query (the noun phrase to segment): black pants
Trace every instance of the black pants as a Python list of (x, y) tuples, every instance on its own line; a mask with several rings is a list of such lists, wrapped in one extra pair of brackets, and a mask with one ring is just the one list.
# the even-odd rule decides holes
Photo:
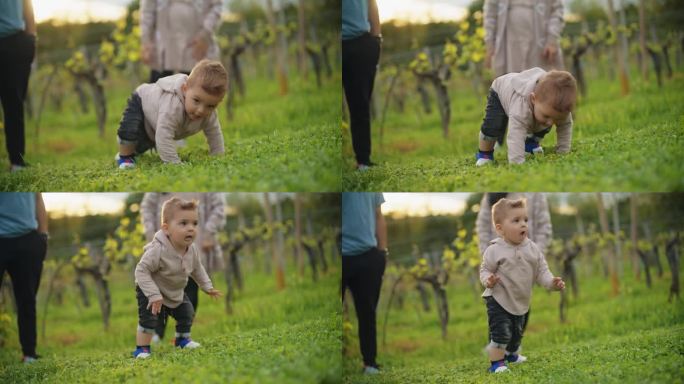
[[(195, 313), (196, 313), (198, 306), (198, 294), (199, 288), (196, 282), (190, 277), (186, 286), (184, 290), (185, 294), (189, 301), (192, 305)], [(156, 334), (161, 338), (165, 337), (164, 336), (168, 318), (168, 313), (164, 312), (160, 317), (155, 330)]]
[[(174, 71), (168, 70), (159, 71), (155, 70), (151, 70), (149, 83), (154, 83), (161, 78), (164, 77), (170, 76), (174, 74)], [(183, 71), (179, 73), (183, 73), (189, 75), (189, 72), (188, 72)]]
[(121, 118), (117, 132), (120, 144), (135, 145), (135, 154), (141, 154), (150, 149), (155, 147), (155, 142), (150, 139), (146, 132), (144, 123), (145, 119), (141, 99), (137, 92), (133, 92), (127, 101), (127, 105)]
[(369, 164), (371, 152), (370, 111), (370, 105), (376, 71), (380, 53), (380, 44), (378, 40), (369, 34), (365, 34), (357, 38), (342, 41), (342, 80), (345, 94), (350, 114), (350, 123), (353, 147), (358, 164)]
[(348, 287), (352, 294), (358, 322), (358, 333), (361, 351), (365, 365), (372, 366), (378, 365), (375, 360), (377, 353), (376, 311), (386, 262), (384, 254), (376, 248), (372, 249), (360, 255), (352, 256), (343, 256), (342, 281), (343, 289)]
[(529, 311), (523, 315), (514, 315), (505, 310), (492, 296), (485, 297), (488, 317), (489, 329), (489, 340), (501, 344), (506, 344), (506, 351), (513, 353), (518, 351), (521, 344), (522, 338), (529, 319)]
[[(490, 141), (496, 141), (502, 144), (505, 136), (509, 119), (501, 103), (497, 93), (492, 89), (490, 87), (485, 112), (485, 116), (481, 128), (481, 134), (479, 138)], [(534, 133), (532, 138), (537, 141), (539, 141), (544, 138), (544, 136), (550, 132), (551, 127)]]
[(156, 329), (161, 319), (166, 319), (170, 314), (176, 321), (176, 332), (181, 333), (190, 333), (191, 328), (194, 317), (194, 309), (187, 295), (184, 295), (183, 301), (177, 308), (172, 308), (162, 305), (161, 312), (157, 315), (153, 315), (151, 311), (148, 307), (149, 301), (140, 288), (136, 285), (136, 295), (138, 306), (139, 325), (146, 329)]
[(24, 235), (13, 238), (0, 238), (0, 287), (2, 283), (3, 274), (6, 270), (11, 278), (17, 309), (17, 319), (20, 341), (24, 356), (36, 356), (36, 297), (40, 282), (44, 259), (46, 255), (47, 241), (36, 231), (32, 231)]
[(28, 85), (31, 63), (34, 57), (35, 49), (35, 37), (28, 35), (23, 30), (15, 34), (0, 39), (0, 100), (2, 104), (4, 115), (4, 128), (6, 140), (6, 146), (11, 164), (24, 165), (25, 145), (24, 104)]

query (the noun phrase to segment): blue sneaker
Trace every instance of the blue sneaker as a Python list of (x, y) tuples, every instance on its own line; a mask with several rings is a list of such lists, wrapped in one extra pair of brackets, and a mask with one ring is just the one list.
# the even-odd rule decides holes
[(505, 364), (504, 360), (499, 361), (493, 362), (488, 370), (489, 373), (500, 373), (508, 371), (508, 367)]
[(538, 141), (533, 138), (527, 138), (525, 142), (525, 150), (526, 152), (534, 155), (538, 154), (540, 155), (544, 153), (543, 149), (539, 143)]
[(146, 347), (145, 346), (141, 347), (137, 347), (135, 351), (132, 353), (134, 358), (139, 359), (143, 359), (147, 358), (151, 356), (151, 351), (150, 347)]
[(119, 169), (130, 169), (135, 168), (135, 162), (134, 155), (126, 156), (121, 156), (118, 152), (115, 158), (116, 162)]
[(174, 343), (176, 347), (179, 347), (185, 349), (193, 349), (197, 348), (201, 346), (201, 344), (191, 340), (189, 337), (176, 337)]
[(480, 167), (493, 162), (493, 151), (489, 153), (483, 153), (482, 151), (478, 151), (476, 154), (476, 166)]
[(510, 363), (515, 364), (517, 364), (525, 362), (528, 359), (524, 356), (519, 354), (509, 354), (505, 356), (505, 360)]

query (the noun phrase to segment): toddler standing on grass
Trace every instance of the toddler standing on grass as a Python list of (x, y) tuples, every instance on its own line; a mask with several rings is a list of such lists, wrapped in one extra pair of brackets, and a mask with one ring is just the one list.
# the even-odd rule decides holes
[(484, 118), (479, 138), (479, 150), (476, 155), (476, 166), (482, 166), (494, 161), (493, 153), (496, 141), (502, 144), (505, 135), (508, 149), (508, 163), (524, 163), (525, 153), (542, 154), (543, 150), (539, 143), (551, 129), (553, 124), (557, 126), (557, 153), (568, 153), (571, 148), (573, 122), (571, 112), (574, 108), (576, 101), (577, 87), (575, 79), (569, 72), (554, 70), (547, 72), (540, 68), (533, 68), (522, 72), (506, 74), (495, 79), (490, 89)]
[(173, 198), (165, 203), (162, 208), (162, 228), (154, 235), (154, 240), (145, 246), (143, 255), (135, 270), (136, 291), (139, 321), (136, 338), (137, 347), (133, 354), (134, 358), (147, 358), (151, 355), (150, 343), (162, 314), (167, 313), (176, 319), (176, 337), (174, 343), (176, 347), (192, 349), (199, 347), (199, 343), (191, 340), (190, 331), (194, 317), (194, 309), (184, 290), (190, 275), (203, 291), (213, 297), (220, 297), (221, 293), (212, 287), (212, 283), (200, 261), (200, 253), (193, 243), (197, 233), (198, 215), (196, 202)]
[(135, 156), (155, 147), (164, 163), (181, 163), (176, 150), (175, 140), (179, 140), (201, 131), (206, 135), (211, 155), (219, 155), (224, 153), (224, 141), (216, 109), (226, 93), (228, 82), (227, 72), (221, 63), (217, 61), (203, 60), (196, 64), (189, 75), (179, 74), (162, 78), (155, 83), (140, 85), (131, 96), (122, 117), (118, 131), (119, 151), (115, 158), (119, 169), (135, 168)]
[(563, 290), (566, 285), (560, 277), (554, 277), (550, 271), (544, 256), (535, 243), (527, 238), (527, 212), (524, 199), (514, 200), (503, 198), (492, 207), (492, 220), (499, 237), (492, 241), (484, 253), (480, 271), (480, 281), (486, 288), (482, 295), (485, 299), (488, 318), (490, 342), (486, 348), (491, 364), (488, 372), (495, 373), (507, 371), (506, 363), (521, 363), (528, 359), (520, 354), (520, 346), (529, 315), (529, 308), (533, 283), (537, 283), (548, 289)]

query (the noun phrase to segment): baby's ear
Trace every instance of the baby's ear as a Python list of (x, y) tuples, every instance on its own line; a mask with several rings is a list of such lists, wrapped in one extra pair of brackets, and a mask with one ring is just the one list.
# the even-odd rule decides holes
[(183, 95), (185, 95), (187, 88), (187, 82), (184, 82), (181, 86), (181, 90)]

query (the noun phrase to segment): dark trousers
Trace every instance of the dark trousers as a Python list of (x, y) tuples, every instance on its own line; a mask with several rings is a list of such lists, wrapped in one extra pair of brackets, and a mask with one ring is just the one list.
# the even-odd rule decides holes
[[(161, 78), (164, 77), (170, 76), (174, 74), (174, 71), (168, 70), (159, 71), (155, 70), (151, 70), (149, 83), (154, 83)], [(189, 75), (189, 72), (188, 72), (183, 71), (179, 73), (183, 73)]]
[(489, 339), (500, 344), (506, 344), (506, 351), (513, 353), (518, 351), (521, 344), (522, 338), (529, 319), (529, 311), (523, 315), (514, 315), (505, 310), (492, 296), (485, 297), (487, 310), (489, 327)]
[(187, 295), (184, 295), (183, 301), (177, 308), (172, 308), (162, 305), (161, 312), (157, 315), (153, 315), (151, 311), (148, 307), (149, 301), (140, 288), (136, 285), (136, 296), (138, 304), (139, 325), (146, 329), (156, 329), (159, 324), (170, 315), (176, 320), (176, 332), (181, 333), (190, 333), (191, 328), (194, 317), (194, 309)]
[[(502, 144), (505, 136), (509, 119), (501, 103), (497, 93), (492, 89), (490, 87), (485, 112), (485, 116), (481, 128), (481, 138), (490, 141), (496, 141)], [(551, 127), (534, 133), (531, 138), (537, 142), (544, 138), (544, 136), (550, 132)]]
[(0, 287), (2, 283), (3, 275), (6, 270), (11, 278), (17, 309), (17, 319), (20, 341), (24, 356), (36, 356), (36, 297), (40, 282), (44, 259), (46, 254), (47, 242), (37, 231), (32, 231), (27, 234), (13, 238), (0, 238)]
[(141, 99), (137, 92), (133, 92), (129, 98), (125, 109), (119, 124), (117, 135), (121, 144), (135, 145), (135, 154), (141, 154), (150, 149), (155, 147), (155, 142), (150, 139), (145, 129), (145, 118)]
[(0, 100), (2, 104), (4, 116), (4, 128), (6, 140), (6, 146), (11, 164), (24, 165), (25, 145), (24, 102), (28, 85), (31, 63), (34, 57), (35, 49), (35, 38), (22, 31), (0, 39)]
[(372, 366), (377, 365), (376, 360), (377, 351), (376, 312), (386, 261), (384, 254), (376, 248), (372, 249), (360, 255), (352, 256), (343, 256), (342, 280), (343, 290), (347, 287), (351, 290), (358, 321), (358, 333), (361, 351), (365, 365)]
[(357, 38), (342, 41), (342, 79), (346, 100), (349, 107), (350, 117), (350, 124), (353, 148), (356, 156), (357, 164), (369, 164), (371, 152), (370, 111), (370, 105), (376, 71), (380, 53), (380, 44), (378, 40), (369, 34), (365, 34)]
[[(199, 288), (196, 282), (190, 277), (186, 286), (184, 290), (185, 294), (189, 301), (192, 305), (195, 313), (196, 313), (198, 306), (198, 294)], [(168, 313), (164, 312), (160, 317), (155, 330), (156, 334), (161, 338), (165, 337), (164, 336), (168, 318)]]

